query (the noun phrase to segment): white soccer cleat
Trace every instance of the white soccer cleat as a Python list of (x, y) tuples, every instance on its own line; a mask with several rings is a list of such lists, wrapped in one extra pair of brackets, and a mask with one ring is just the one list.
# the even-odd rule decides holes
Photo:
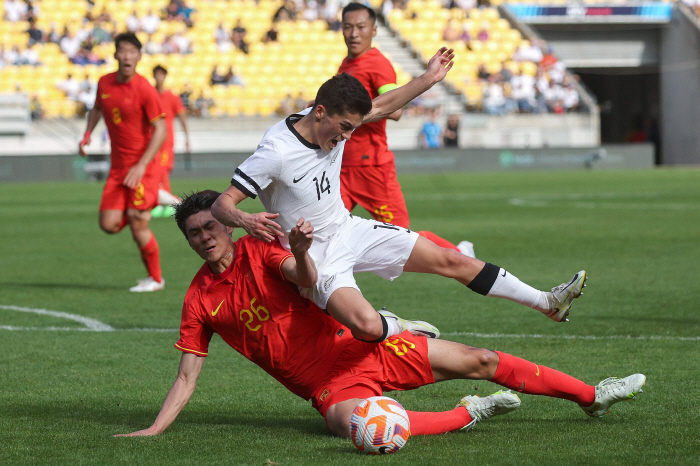
[(130, 292), (151, 292), (158, 291), (164, 289), (164, 279), (160, 282), (155, 281), (151, 276), (144, 279), (139, 280), (137, 285), (129, 289)]
[(440, 330), (428, 322), (417, 320), (408, 320), (400, 318), (395, 314), (387, 310), (385, 306), (377, 312), (387, 319), (392, 319), (396, 321), (398, 325), (403, 331), (407, 330), (414, 335), (424, 336), (428, 338), (436, 339), (440, 337)]
[(471, 242), (465, 240), (458, 243), (456, 247), (457, 247), (460, 252), (467, 257), (476, 258), (474, 248), (474, 244)]
[(546, 315), (557, 322), (568, 322), (568, 318), (573, 300), (577, 298), (583, 294), (582, 289), (586, 286), (585, 283), (588, 278), (584, 269), (573, 276), (570, 282), (562, 284), (552, 289), (549, 294), (550, 302), (550, 311)]
[(506, 414), (519, 408), (521, 403), (519, 397), (514, 393), (509, 390), (499, 390), (491, 395), (483, 398), (475, 395), (466, 396), (461, 399), (457, 406), (458, 407), (462, 406), (466, 408), (473, 420), (460, 430), (470, 431), (476, 424), (494, 416)]
[(158, 204), (164, 206), (168, 206), (177, 205), (181, 202), (180, 198), (163, 189), (158, 189)]
[(633, 375), (620, 379), (614, 377), (608, 378), (599, 383), (595, 388), (595, 401), (591, 406), (587, 407), (580, 406), (588, 416), (600, 418), (609, 412), (611, 406), (618, 402), (634, 399), (637, 394), (643, 392), (642, 388), (646, 383), (646, 377), (642, 374), (633, 374)]

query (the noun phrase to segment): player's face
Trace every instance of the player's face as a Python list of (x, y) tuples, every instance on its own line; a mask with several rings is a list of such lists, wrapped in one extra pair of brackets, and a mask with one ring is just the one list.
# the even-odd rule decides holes
[(231, 250), (232, 244), (231, 235), (233, 228), (224, 225), (216, 220), (212, 215), (210, 211), (201, 211), (187, 218), (185, 225), (185, 229), (190, 246), (202, 259), (209, 263), (214, 264), (220, 262)]
[(159, 87), (163, 87), (165, 79), (166, 79), (166, 74), (161, 71), (158, 71), (154, 73), (154, 80), (156, 81), (156, 85)]
[(363, 117), (358, 114), (352, 113), (337, 114), (330, 116), (320, 104), (316, 110), (316, 115), (319, 123), (316, 135), (317, 142), (323, 150), (327, 152), (336, 147), (339, 142), (350, 139), (353, 131), (362, 124)]
[(343, 18), (343, 34), (346, 45), (348, 49), (348, 54), (351, 58), (355, 58), (363, 54), (371, 48), (372, 40), (377, 31), (376, 26), (365, 9), (346, 13)]
[(114, 57), (118, 62), (120, 75), (125, 78), (130, 78), (135, 74), (136, 66), (141, 57), (141, 50), (135, 45), (125, 41), (121, 41), (115, 53)]

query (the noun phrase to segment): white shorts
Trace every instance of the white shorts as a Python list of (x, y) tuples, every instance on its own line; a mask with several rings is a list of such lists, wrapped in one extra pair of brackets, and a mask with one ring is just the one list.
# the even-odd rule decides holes
[(350, 215), (348, 219), (328, 241), (313, 243), (309, 251), (310, 256), (315, 262), (318, 273), (318, 278), (315, 288), (300, 289), (301, 294), (312, 301), (324, 310), (329, 298), (334, 291), (340, 288), (350, 287), (359, 290), (354, 278), (354, 273), (371, 272), (385, 279), (392, 280), (400, 276), (419, 236), (416, 232), (389, 224)]

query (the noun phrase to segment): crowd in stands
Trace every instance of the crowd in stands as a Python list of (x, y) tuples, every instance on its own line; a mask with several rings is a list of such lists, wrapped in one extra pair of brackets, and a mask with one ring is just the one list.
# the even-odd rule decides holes
[(697, 16), (700, 16), (700, 0), (681, 0), (683, 4), (684, 4), (690, 8)]

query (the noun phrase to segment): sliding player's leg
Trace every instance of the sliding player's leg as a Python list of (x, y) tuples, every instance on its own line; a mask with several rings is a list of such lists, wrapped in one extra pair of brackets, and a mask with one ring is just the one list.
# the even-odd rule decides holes
[(541, 312), (556, 321), (566, 321), (570, 310), (572, 301), (581, 295), (587, 277), (585, 271), (578, 272), (571, 281), (554, 288), (549, 292), (540, 291), (522, 282), (516, 277), (500, 267), (460, 254), (455, 251), (439, 247), (424, 238), (419, 238), (414, 247), (404, 267), (404, 271), (413, 272), (432, 273), (455, 279), (477, 293), (487, 296), (503, 298), (528, 306)]

